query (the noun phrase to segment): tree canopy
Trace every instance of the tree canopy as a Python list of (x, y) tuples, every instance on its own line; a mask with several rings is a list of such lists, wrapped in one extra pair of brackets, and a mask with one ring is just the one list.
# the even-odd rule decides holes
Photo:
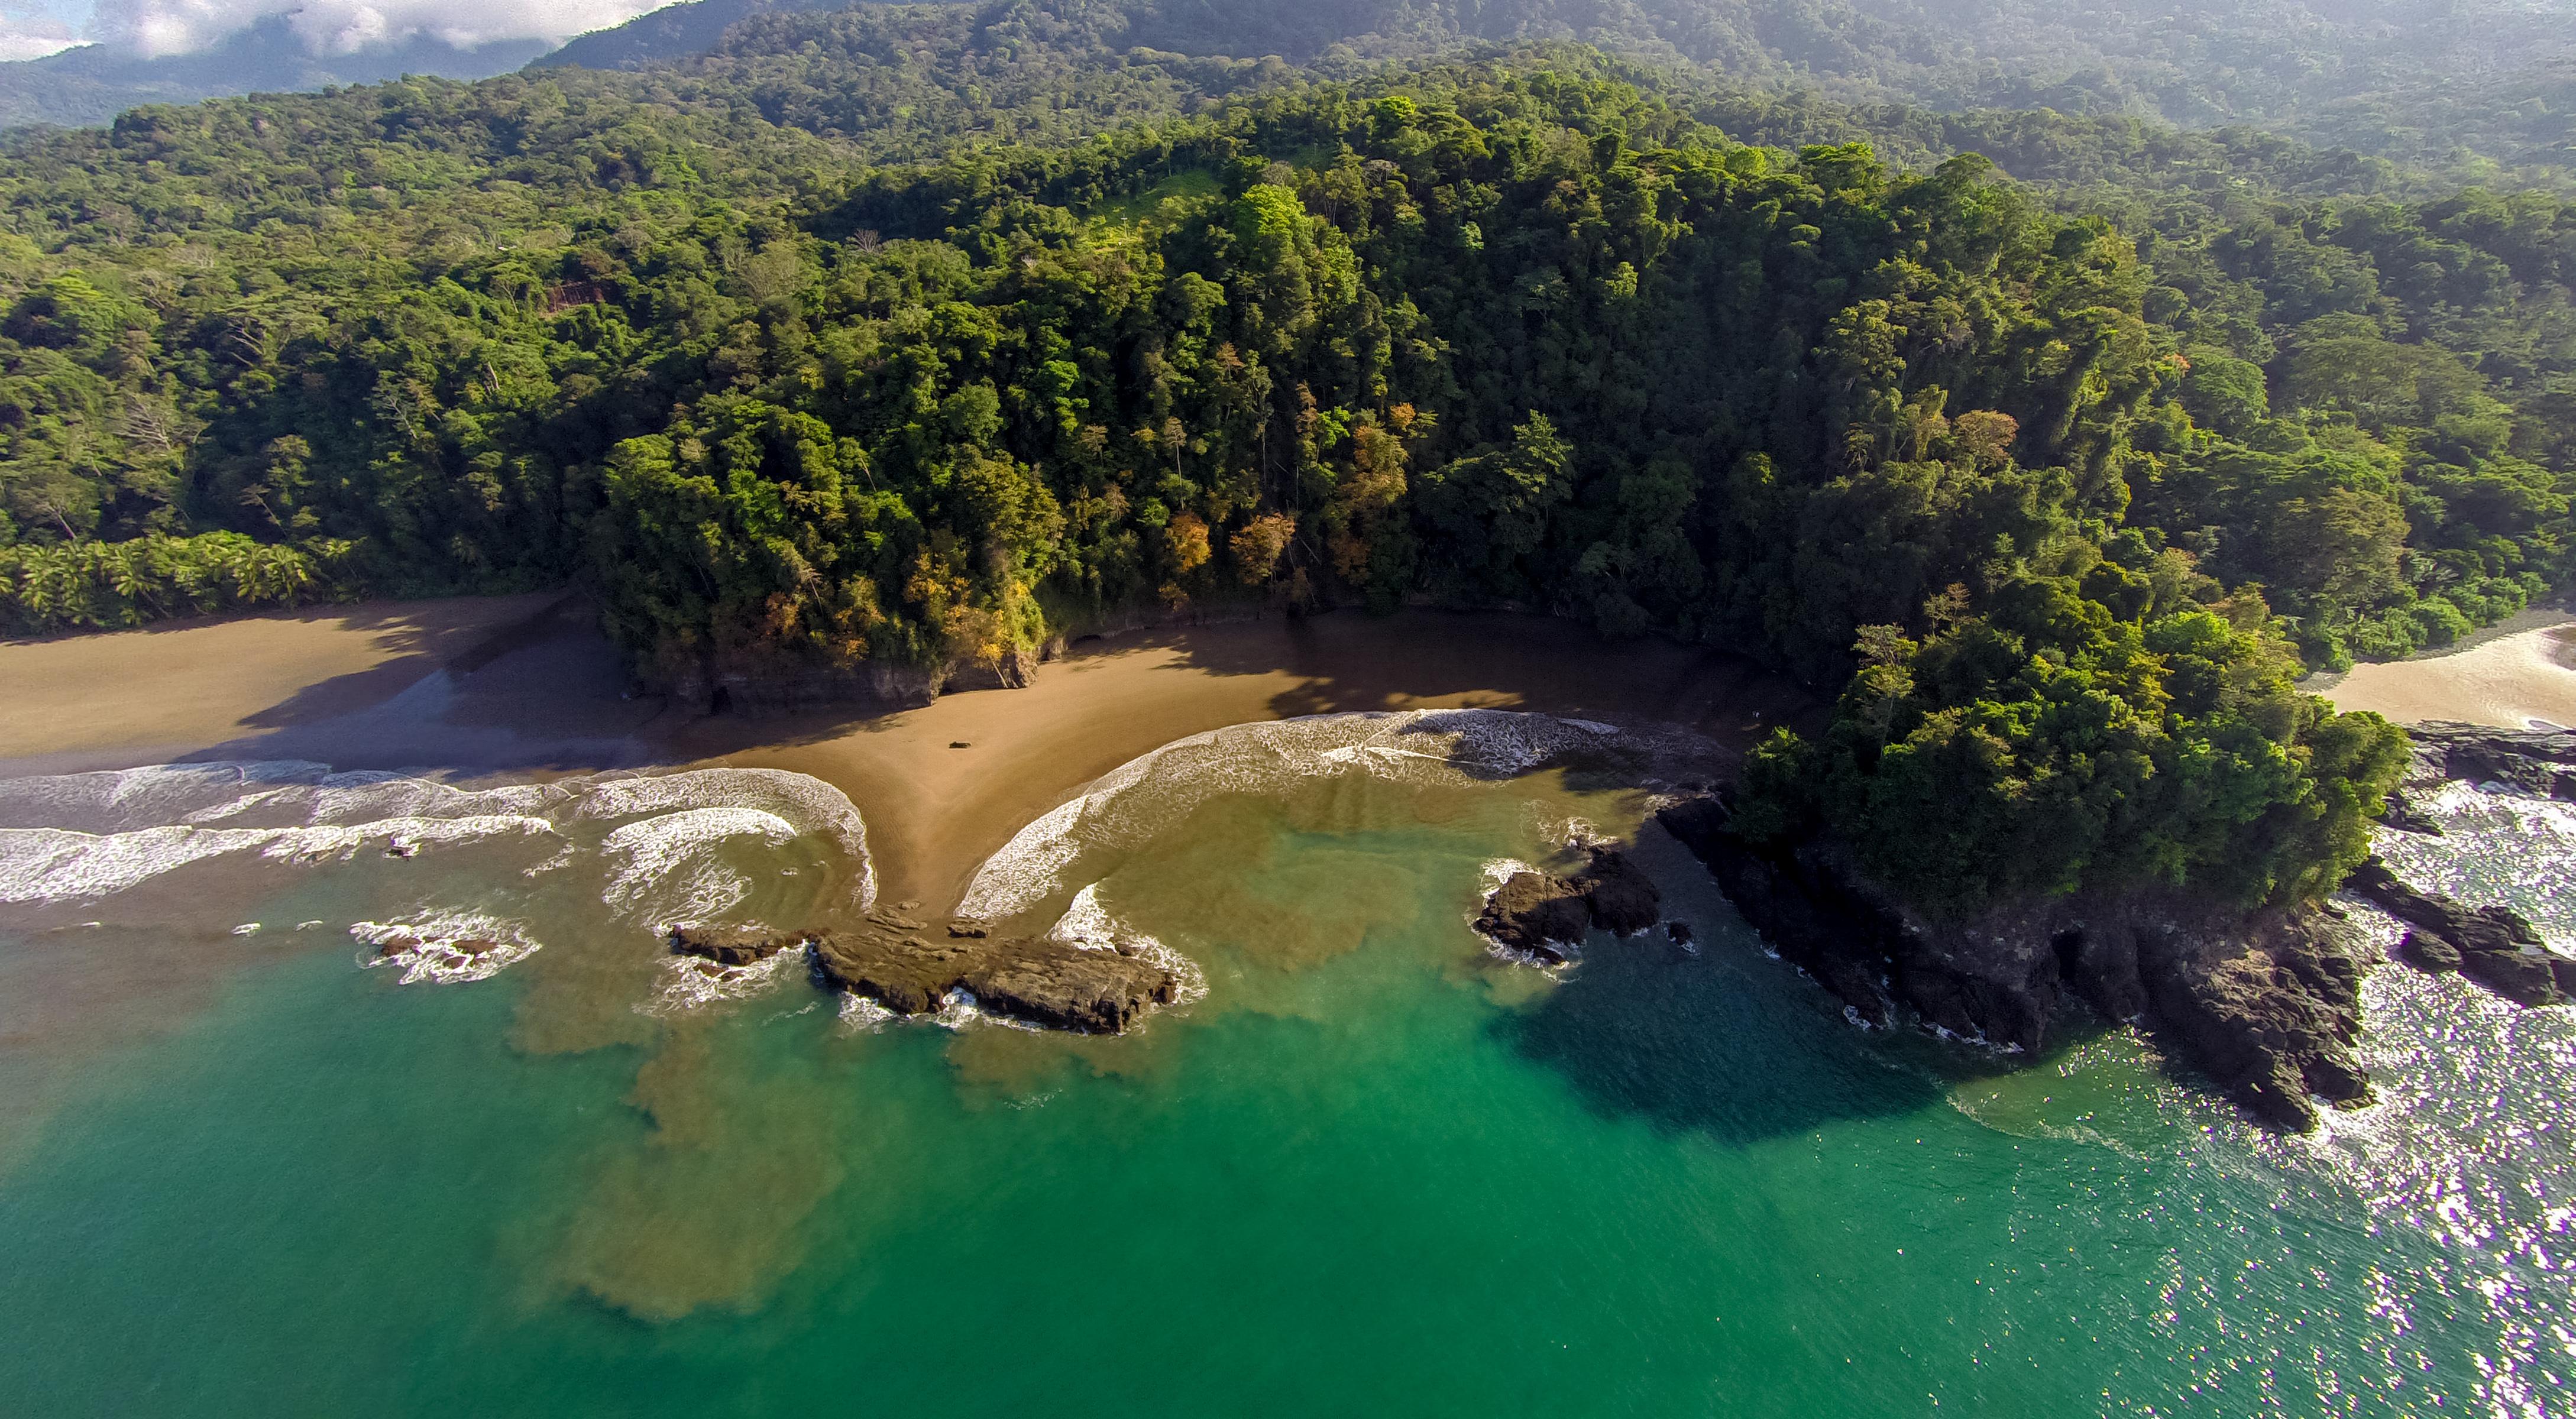
[(134, 112), (108, 132), (20, 140), (0, 163), (0, 604), (23, 630), (51, 630), (324, 593), (493, 590), (580, 579), (644, 672), (664, 678), (990, 660), (1140, 604), (1508, 604), (1732, 648), (1843, 693), (1830, 735), (1766, 750), (1754, 820), (1830, 823), (1924, 901), (2143, 880), (2190, 881), (2250, 902), (2316, 894), (2343, 874), (2397, 765), (2394, 731), (2296, 694), (2298, 670), (2442, 643), (2565, 581), (2576, 466), (2576, 209), (2534, 192), (2317, 196), (2314, 154), (2246, 157), (2244, 184), (2206, 183), (2119, 124), (1996, 125), (2059, 177), (2027, 184), (1920, 124), (1865, 142), (1868, 112), (1764, 104), (1561, 45), (1410, 64), (1329, 81), (1279, 65), (1106, 49), (1100, 11), (1080, 3), (770, 16), (709, 61), (624, 75), (563, 71)]

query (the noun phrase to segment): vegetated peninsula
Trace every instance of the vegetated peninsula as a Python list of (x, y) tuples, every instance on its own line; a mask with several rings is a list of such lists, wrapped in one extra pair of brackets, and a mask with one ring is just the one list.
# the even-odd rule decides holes
[[(1849, 110), (1766, 104), (1561, 44), (1341, 72), (1111, 48), (1118, 12), (1070, 4), (770, 15), (701, 60), (613, 75), (568, 71), (136, 111), (107, 132), (18, 139), (1, 164), (0, 595), (17, 630), (44, 632), (325, 595), (589, 586), (641, 680), (699, 703), (925, 697), (952, 683), (1021, 683), (1059, 634), (1142, 617), (1412, 604), (1528, 608), (1736, 651), (1813, 685), (1835, 710), (1751, 756), (1725, 833), (1759, 852), (1822, 854), (1915, 930), (1987, 938), (2033, 969), (2081, 960), (2066, 913), (2212, 922), (2196, 962), (2251, 999), (2248, 1038), (2327, 965), (2274, 933), (2310, 934), (2409, 762), (2400, 731), (2296, 691), (2300, 673), (2446, 642), (2563, 584), (2576, 460), (2576, 209), (2544, 194), (2318, 195), (2330, 157), (2055, 118), (1985, 125), (2004, 167), (1921, 125)], [(2293, 1123), (2308, 1093), (2359, 1094), (2276, 1041), (2245, 1084)], [(1993, 1039), (2037, 1043), (2043, 1031), (1976, 1004), (1958, 1018)]]

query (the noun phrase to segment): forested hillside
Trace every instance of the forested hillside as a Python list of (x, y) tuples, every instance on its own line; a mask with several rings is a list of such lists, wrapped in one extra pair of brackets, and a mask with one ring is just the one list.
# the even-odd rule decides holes
[[(2066, 115), (2140, 118), (2195, 129), (2264, 131), (2493, 181), (2504, 170), (2565, 182), (2576, 177), (2576, 25), (2550, 0), (2199, 0), (2076, 0), (1631, 0), (1609, 5), (1551, 0), (1338, 0), (1290, 8), (1210, 5), (1197, 0), (1131, 0), (1126, 6), (1128, 42), (1181, 53), (1348, 63), (1427, 55), (1465, 39), (1519, 43), (1568, 39), (1782, 93), (1816, 91), (1837, 102), (1906, 104), (1942, 112), (2046, 109)], [(572, 42), (541, 63), (609, 68), (668, 63), (717, 48), (727, 27), (758, 17), (839, 8), (846, 0), (689, 0)]]
[[(430, 593), (584, 582), (645, 675), (670, 683), (1010, 660), (1052, 632), (1141, 606), (1516, 605), (1739, 649), (1845, 695), (1830, 742), (1774, 748), (1769, 813), (1830, 817), (1921, 898), (2163, 877), (2253, 900), (2312, 894), (2342, 875), (2399, 757), (2393, 732), (2292, 693), (2298, 668), (2442, 643), (2564, 581), (2576, 469), (2576, 210), (2544, 194), (2430, 193), (2418, 177), (2274, 143), (2181, 138), (2128, 123), (1784, 104), (1554, 46), (1319, 80), (1281, 65), (1120, 49), (1125, 12), (1069, 1), (764, 17), (704, 61), (628, 74), (569, 71), (136, 112), (109, 131), (18, 140), (0, 161), (0, 573), (18, 627), (48, 631), (321, 593)], [(2387, 195), (2326, 196), (2338, 171)]]

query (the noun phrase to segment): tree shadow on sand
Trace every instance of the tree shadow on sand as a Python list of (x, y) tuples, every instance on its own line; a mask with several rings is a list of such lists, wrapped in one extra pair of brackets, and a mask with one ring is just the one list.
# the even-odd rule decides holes
[(1467, 707), (1539, 711), (1581, 717), (1618, 717), (1684, 724), (1731, 739), (1811, 708), (1813, 699), (1786, 680), (1724, 650), (1652, 638), (1613, 645), (1592, 628), (1567, 620), (1510, 613), (1412, 609), (1385, 617), (1349, 611), (1198, 631), (1164, 628), (1119, 638), (1103, 648), (1166, 645), (1178, 652), (1180, 668), (1219, 675), (1290, 674), (1301, 682), (1271, 698), (1269, 709), (1279, 717), (1414, 708), (1434, 700)]
[(462, 677), (511, 652), (562, 634), (578, 598), (568, 593), (549, 600), (519, 618), (496, 625), (477, 617), (451, 621), (419, 617), (400, 604), (370, 605), (301, 613), (294, 619), (334, 621), (344, 629), (369, 633), (388, 657), (371, 667), (308, 684), (278, 703), (246, 717), (244, 723), (260, 730), (280, 730), (347, 715), (383, 704), (440, 669)]
[(630, 675), (596, 625), (596, 613), (577, 592), (540, 599), (522, 614), (497, 621), (489, 615), (423, 620), (401, 606), (352, 608), (329, 615), (347, 627), (372, 632), (389, 657), (366, 669), (318, 681), (241, 720), (250, 731), (187, 756), (196, 760), (300, 758), (327, 762), (341, 768), (393, 768), (470, 773), (507, 768), (570, 771), (641, 766), (657, 758), (635, 735), (667, 708), (659, 697), (629, 695)]

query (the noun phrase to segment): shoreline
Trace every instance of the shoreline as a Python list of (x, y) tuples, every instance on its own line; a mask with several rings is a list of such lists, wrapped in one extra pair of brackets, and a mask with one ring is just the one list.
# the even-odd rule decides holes
[[(310, 759), (341, 769), (405, 769), (461, 781), (724, 764), (808, 773), (846, 793), (866, 821), (882, 901), (950, 909), (979, 864), (1017, 831), (1103, 774), (1170, 742), (1229, 725), (1329, 712), (1482, 707), (1676, 725), (1742, 748), (1774, 724), (1819, 712), (1808, 691), (1724, 651), (1654, 639), (1610, 643), (1577, 622), (1523, 614), (1410, 609), (1382, 618), (1351, 611), (1151, 626), (1079, 638), (1022, 689), (966, 689), (915, 707), (857, 703), (785, 711), (703, 714), (651, 695), (629, 698), (630, 677), (578, 594), (559, 590), (502, 597), (366, 603), (171, 623), (138, 630), (0, 643), (0, 777), (215, 759)], [(2401, 724), (2450, 719), (2513, 728), (2576, 724), (2576, 613), (2539, 608), (2444, 651), (2305, 682), (2343, 710), (2374, 710)]]
[(2576, 614), (2553, 607), (2535, 608), (2464, 639), (2459, 645), (2429, 651), (2404, 661), (2364, 662), (2339, 676), (2313, 676), (2300, 687), (2323, 696), (2345, 711), (2372, 710), (2403, 726), (2430, 721), (2453, 721), (2520, 730), (2549, 726), (2576, 727)]
[[(1228, 725), (1322, 713), (1476, 707), (1680, 725), (1733, 748), (1817, 709), (1812, 696), (1788, 681), (1724, 651), (1657, 640), (1610, 643), (1574, 621), (1504, 613), (1426, 611), (1259, 618), (1086, 637), (1043, 666), (1028, 688), (959, 691), (918, 707), (851, 705), (759, 715), (684, 713), (658, 697), (626, 698), (627, 676), (576, 596), (542, 595), (312, 609), (93, 636), (0, 644), (0, 678), (21, 689), (0, 711), (0, 778), (206, 759), (314, 759), (340, 769), (409, 769), (459, 781), (635, 768), (758, 767), (808, 773), (847, 794), (865, 822), (881, 902), (947, 912), (983, 860), (1023, 827), (1110, 770), (1167, 743)], [(150, 686), (140, 696), (102, 697), (113, 685)]]

